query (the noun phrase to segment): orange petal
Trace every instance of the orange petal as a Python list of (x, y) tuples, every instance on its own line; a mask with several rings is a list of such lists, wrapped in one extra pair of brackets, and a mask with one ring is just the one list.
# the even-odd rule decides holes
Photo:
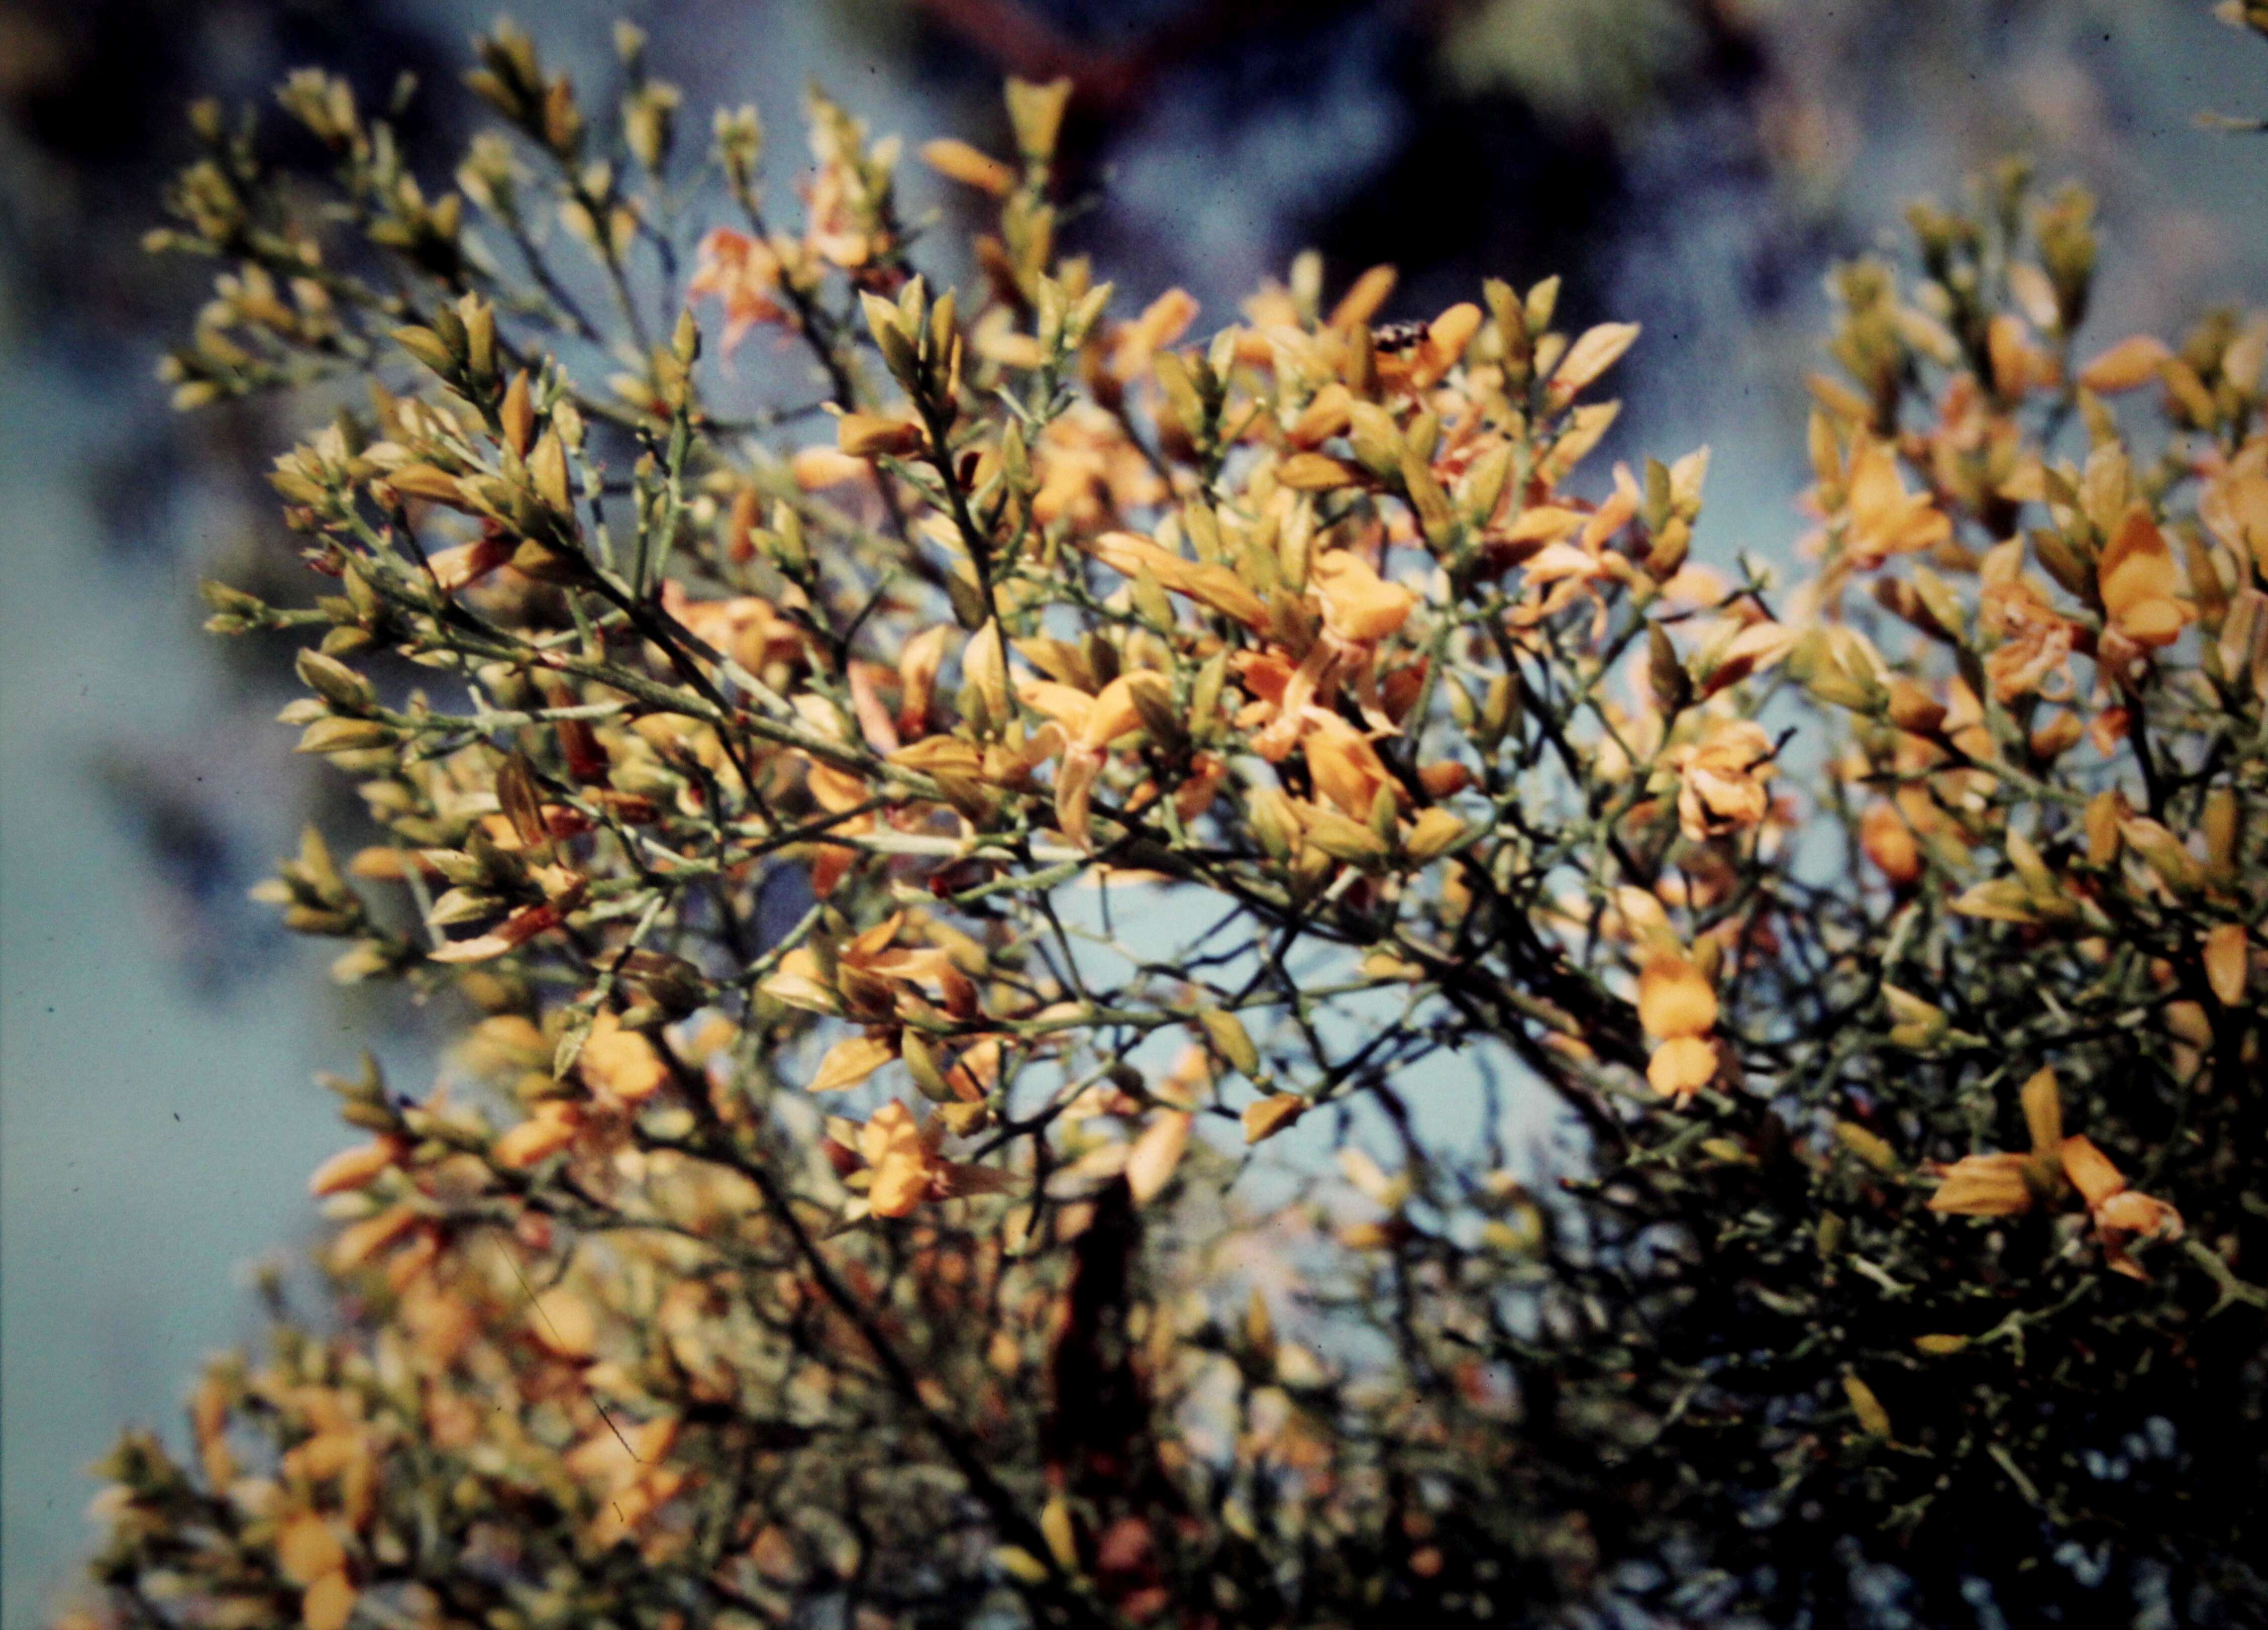
[(1015, 168), (965, 142), (952, 138), (940, 138), (924, 144), (919, 154), (929, 165), (947, 178), (1002, 198), (1013, 192), (1018, 178)]
[(582, 1080), (596, 1092), (634, 1104), (658, 1092), (669, 1078), (667, 1065), (652, 1042), (642, 1033), (623, 1028), (615, 1014), (600, 1012), (578, 1057), (578, 1069)]
[(350, 1619), (358, 1594), (342, 1567), (322, 1575), (309, 1585), (303, 1593), (301, 1605), (303, 1630), (343, 1630)]
[(2246, 929), (2240, 924), (2226, 923), (2216, 926), (2206, 936), (2204, 949), (2204, 962), (2209, 982), (2217, 999), (2225, 1007), (2239, 1007), (2244, 1000), (2249, 972), (2250, 955)]
[(2135, 335), (2116, 343), (2088, 362), (2079, 373), (2079, 384), (2097, 394), (2110, 394), (2135, 388), (2156, 380), (2161, 365), (2173, 355), (2163, 342), (2150, 335)]
[(1991, 1216), (2017, 1215), (2029, 1210), (2035, 1200), (2024, 1174), (2030, 1157), (2017, 1154), (1970, 1154), (1943, 1170), (1939, 1189), (1929, 1203), (1929, 1209), (1943, 1213)]
[(1653, 1053), (1646, 1073), (1651, 1085), (1666, 1097), (1687, 1099), (1714, 1077), (1718, 1067), (1718, 1053), (1713, 1044), (1698, 1036), (1676, 1036), (1660, 1044)]
[(2093, 1213), (2100, 1227), (2149, 1238), (2177, 1239), (2183, 1235), (2184, 1226), (2177, 1211), (2167, 1202), (2132, 1190), (2124, 1190), (2105, 1199)]
[(2087, 1137), (2076, 1135), (2065, 1138), (2059, 1148), (2065, 1173), (2090, 1208), (2095, 1208), (2125, 1188), (2125, 1179), (2106, 1155)]
[(1182, 1158), (1189, 1145), (1194, 1117), (1189, 1111), (1172, 1110), (1160, 1113), (1137, 1139), (1127, 1158), (1124, 1175), (1137, 1205), (1145, 1204), (1161, 1191)]
[(556, 1101), (539, 1105), (533, 1117), (505, 1132), (491, 1146), (490, 1157), (497, 1165), (513, 1170), (527, 1170), (571, 1144), (582, 1125), (582, 1114), (575, 1106)]
[(838, 1041), (824, 1056), (807, 1089), (814, 1093), (846, 1090), (857, 1085), (897, 1056), (895, 1047), (886, 1037), (861, 1035)]
[(1550, 385), (1553, 400), (1564, 403), (1613, 365), (1638, 338), (1640, 329), (1636, 323), (1607, 323), (1592, 327), (1575, 341), (1555, 370)]
[(1714, 991), (1687, 956), (1673, 950), (1658, 950), (1644, 962), (1639, 975), (1638, 1013), (1646, 1034), (1661, 1039), (1705, 1036), (1719, 1020), (1719, 1003)]
[(310, 1584), (344, 1567), (346, 1560), (344, 1546), (328, 1520), (313, 1510), (301, 1510), (286, 1518), (278, 1527), (274, 1546), (277, 1567), (293, 1583)]
[(398, 1162), (405, 1147), (401, 1139), (388, 1135), (341, 1152), (322, 1162), (310, 1177), (310, 1193), (319, 1198), (361, 1188)]
[(1351, 641), (1373, 642), (1391, 636), (1405, 623), (1418, 598), (1409, 588), (1382, 580), (1366, 559), (1349, 549), (1329, 551), (1314, 561), (1312, 572), (1323, 608), (1326, 624), (1333, 633)]
[(1256, 1101), (1244, 1108), (1241, 1118), (1247, 1144), (1260, 1142), (1289, 1127), (1310, 1107), (1308, 1100), (1296, 1094), (1278, 1093)]

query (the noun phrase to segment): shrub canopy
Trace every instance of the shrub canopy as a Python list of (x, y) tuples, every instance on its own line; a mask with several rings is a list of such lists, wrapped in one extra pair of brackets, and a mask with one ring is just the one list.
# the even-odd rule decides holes
[(2215, 313), (2179, 340), (2081, 338), (2096, 250), (2087, 198), (1996, 173), (1962, 213), (1917, 207), (1911, 261), (1840, 268), (1830, 371), (1814, 379), (1800, 568), (1690, 559), (1708, 454), (1597, 468), (1630, 324), (1557, 330), (1556, 279), (1381, 327), (1388, 267), (1329, 295), (1311, 254), (1199, 343), (1179, 291), (1130, 315), (1057, 240), (1053, 155), (1069, 86), (1009, 85), (1015, 154), (923, 148), (983, 219), (953, 291), (898, 204), (898, 148), (814, 93), (808, 166), (786, 210), (763, 195), (755, 112), (719, 113), (708, 165), (680, 154), (677, 97), (624, 31), (622, 93), (596, 108), (501, 26), (469, 81), (501, 119), (433, 199), (340, 81), (296, 75), (281, 103), (335, 167), (318, 196), (210, 108), (158, 246), (219, 261), (216, 297), (166, 370), (183, 406), (289, 387), (333, 412), (273, 472), (318, 595), (294, 608), (210, 586), (215, 629), (298, 639), (299, 746), (355, 781), (369, 830), (339, 854), (314, 832), (265, 891), (296, 930), (340, 940), (339, 978), (402, 980), (462, 1022), (439, 1086), (420, 1099), (363, 1073), (330, 1083), (368, 1139), (321, 1168), (332, 1318), (279, 1315), (269, 1354), (216, 1363), (192, 1398), (193, 1454), (129, 1435), (110, 1461), (101, 1616), (131, 1626), (1305, 1625), (1499, 1620), (1860, 1623), (1898, 1603), (1926, 1621), (2092, 1622), (2145, 1607), (2203, 1624), (2259, 1613), (2268, 1076), (2259, 1059), (2268, 677), (2268, 327)]

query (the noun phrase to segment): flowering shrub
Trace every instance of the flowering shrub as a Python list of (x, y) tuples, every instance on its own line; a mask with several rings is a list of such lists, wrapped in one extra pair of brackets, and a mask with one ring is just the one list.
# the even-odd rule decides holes
[(273, 474), (321, 594), (298, 608), (210, 586), (216, 630), (298, 638), (299, 746), (356, 781), (370, 830), (342, 859), (314, 832), (265, 891), (296, 930), (340, 940), (339, 978), (401, 980), (463, 1022), (440, 1086), (420, 1100), (364, 1073), (331, 1083), (367, 1140), (320, 1168), (336, 1322), (279, 1317), (270, 1355), (215, 1364), (194, 1392), (189, 1459), (132, 1435), (107, 1465), (104, 1622), (189, 1625), (1326, 1624), (1494, 1619), (1859, 1622), (1896, 1599), (1929, 1621), (2077, 1622), (2133, 1605), (2213, 1624), (2259, 1612), (2268, 1078), (2259, 1058), (2268, 663), (2267, 328), (2214, 315), (2179, 342), (2080, 343), (2095, 254), (2087, 200), (1996, 174), (1970, 215), (1916, 208), (1918, 265), (1842, 268), (1831, 374), (1815, 379), (1803, 579), (1690, 559), (1708, 455), (1595, 468), (1630, 324), (1558, 331), (1553, 280), (1381, 327), (1387, 267), (1329, 298), (1311, 255), (1199, 343), (1178, 291), (1130, 316), (1057, 240), (1051, 161), (1069, 87), (1011, 83), (1013, 156), (938, 141), (921, 155), (984, 212), (966, 289), (921, 274), (888, 142), (816, 94), (794, 225), (761, 194), (756, 114), (718, 114), (710, 188), (676, 154), (677, 99), (624, 32), (625, 91), (602, 120), (506, 26), (470, 80), (503, 120), (434, 201), (338, 81), (294, 77), (284, 109), (335, 157), (335, 189), (311, 201), (210, 110), (160, 246), (221, 261), (217, 295), (166, 370), (181, 402), (313, 387), (335, 410)]

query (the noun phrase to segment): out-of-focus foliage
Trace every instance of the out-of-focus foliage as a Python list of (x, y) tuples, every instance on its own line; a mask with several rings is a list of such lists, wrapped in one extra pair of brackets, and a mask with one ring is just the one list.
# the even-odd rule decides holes
[(1454, 17), (1440, 46), (1444, 64), (1453, 79), (1470, 88), (1502, 83), (1555, 120), (1621, 123), (1656, 103), (1669, 82), (1693, 70), (1713, 31), (1727, 26), (1713, 7), (1690, 5), (1683, 0), (1486, 0)]
[[(2258, 35), (2268, 36), (2268, 9), (2245, 0), (2223, 0), (2214, 10), (2215, 16), (2230, 27)], [(2268, 130), (2268, 118), (2238, 118), (2225, 114), (2207, 114), (2205, 119), (2208, 125), (2235, 130), (2255, 132)]]
[[(273, 473), (318, 592), (301, 607), (210, 586), (217, 631), (298, 636), (299, 746), (354, 780), (370, 822), (345, 852), (314, 834), (264, 891), (296, 930), (340, 940), (340, 979), (397, 979), (463, 1017), (445, 1081), (417, 1099), (365, 1073), (333, 1083), (367, 1140), (324, 1166), (335, 1324), (280, 1315), (270, 1355), (217, 1365), (194, 1394), (189, 1459), (130, 1436), (110, 1462), (99, 1619), (136, 1625), (1285, 1624), (1563, 1619), (1610, 1611), (1857, 1624), (1890, 1597), (1934, 1623), (1985, 1598), (2017, 1624), (2154, 1611), (2213, 1624), (2261, 1612), (2263, 1125), (2257, 957), (2268, 837), (2267, 327), (2221, 313), (2172, 340), (2082, 336), (2096, 252), (2088, 201), (2004, 168), (1958, 210), (1916, 207), (1913, 262), (1847, 265), (1810, 430), (1816, 530), (1801, 583), (1689, 559), (1708, 454), (1595, 469), (1629, 324), (1557, 328), (1557, 284), (1489, 284), (1425, 323), (1377, 326), (1390, 269), (1330, 291), (1307, 256), (1199, 343), (1178, 291), (1129, 314), (1055, 240), (1062, 84), (1010, 83), (1012, 157), (939, 140), (922, 158), (988, 203), (975, 288), (932, 287), (886, 142), (816, 92), (797, 208), (762, 196), (755, 110), (717, 114), (706, 171), (680, 137), (688, 113), (624, 29), (621, 96), (589, 105), (508, 26), (482, 41), (471, 85), (501, 118), (438, 195), (338, 80), (295, 76), (281, 103), (337, 162), (321, 198), (266, 171), (242, 125), (209, 107), (157, 247), (218, 260), (217, 295), (166, 371), (182, 405), (291, 387), (332, 409)], [(1565, 1135), (1514, 1149), (1506, 1102), (1533, 1099)]]

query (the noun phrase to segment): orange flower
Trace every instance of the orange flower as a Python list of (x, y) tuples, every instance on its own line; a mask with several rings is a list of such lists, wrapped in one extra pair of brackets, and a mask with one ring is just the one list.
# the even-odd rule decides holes
[(924, 999), (912, 987), (933, 984), (947, 1011), (965, 1019), (976, 1012), (977, 993), (972, 982), (954, 963), (950, 951), (940, 947), (896, 947), (894, 942), (907, 920), (901, 911), (836, 948), (830, 970), (814, 948), (802, 945), (786, 954), (759, 989), (782, 1001), (812, 1011), (877, 1024), (894, 1018), (902, 1001), (917, 1013)]
[(2036, 1200), (2060, 1186), (2065, 1147), (2058, 1085), (2053, 1069), (2043, 1068), (2028, 1080), (2020, 1095), (2032, 1145), (2029, 1154), (2006, 1153), (1972, 1154), (1938, 1169), (1941, 1184), (1929, 1207), (1942, 1213), (1996, 1216), (2020, 1214), (2030, 1209)]
[(1251, 749), (1270, 763), (1281, 763), (1297, 745), (1314, 711), (1329, 712), (1336, 703), (1336, 675), (1345, 652), (1335, 640), (1318, 640), (1295, 668), (1278, 652), (1240, 653), (1234, 660), (1239, 678), (1256, 700), (1237, 718), (1240, 726), (1255, 732)]
[(837, 445), (843, 454), (856, 458), (911, 457), (919, 454), (927, 443), (923, 427), (913, 420), (890, 415), (856, 411), (843, 414), (837, 421)]
[(1904, 486), (1894, 451), (1887, 444), (1867, 440), (1853, 453), (1848, 475), (1849, 554), (1853, 564), (1862, 568), (1875, 567), (1892, 556), (1927, 549), (1951, 537), (1951, 522), (1926, 493), (1910, 493)]
[(2250, 944), (2245, 926), (2237, 923), (2222, 923), (2211, 929), (2205, 940), (2203, 958), (2210, 986), (2221, 1005), (2233, 1007), (2243, 1005), (2250, 971)]
[(564, 916), (559, 905), (548, 902), (518, 909), (490, 933), (463, 940), (452, 941), (430, 952), (431, 960), (442, 963), (462, 963), (491, 959), (504, 955), (560, 923)]
[(1388, 637), (1403, 626), (1418, 598), (1408, 587), (1381, 579), (1366, 558), (1351, 550), (1337, 549), (1322, 555), (1314, 562), (1311, 572), (1328, 631), (1350, 643), (1373, 643)]
[(310, 1583), (303, 1593), (301, 1619), (303, 1630), (343, 1630), (350, 1620), (359, 1593), (343, 1567), (329, 1572)]
[(1076, 745), (1098, 753), (1112, 741), (1142, 727), (1143, 717), (1137, 693), (1145, 694), (1160, 704), (1170, 705), (1170, 691), (1166, 679), (1155, 672), (1137, 669), (1115, 678), (1096, 696), (1076, 739)]
[(1915, 834), (1895, 804), (1880, 800), (1868, 808), (1861, 817), (1859, 830), (1861, 849), (1893, 884), (1911, 884), (1920, 876), (1923, 867), (1920, 848)]
[(2010, 313), (2002, 313), (1991, 319), (1987, 329), (1988, 355), (1995, 387), (2004, 398), (2014, 399), (2035, 388), (2051, 388), (2060, 383), (2062, 371), (2055, 357), (2035, 343), (2024, 320)]
[(1555, 370), (1550, 383), (1549, 400), (1555, 408), (1565, 405), (1587, 386), (1610, 368), (1637, 339), (1641, 329), (1636, 323), (1609, 322), (1588, 328), (1572, 343)]
[(541, 1163), (572, 1143), (584, 1125), (584, 1115), (579, 1106), (561, 1100), (549, 1100), (538, 1105), (529, 1118), (503, 1133), (491, 1147), (490, 1156), (496, 1164), (507, 1169), (524, 1170)]
[(1015, 168), (965, 142), (954, 138), (939, 138), (925, 143), (920, 150), (921, 157), (944, 176), (1001, 198), (1012, 192), (1019, 180)]
[(1639, 966), (1638, 1007), (1642, 1029), (1658, 1043), (1648, 1063), (1647, 1080), (1662, 1095), (1684, 1103), (1716, 1075), (1720, 1059), (1716, 1045), (1707, 1039), (1720, 1014), (1718, 999), (1709, 983), (1686, 953), (1671, 944), (1656, 944)]
[(2063, 676), (2078, 631), (2074, 624), (2057, 612), (2039, 586), (2021, 572), (2021, 541), (2014, 539), (1988, 551), (1980, 572), (1980, 622), (1999, 634), (2000, 642), (1984, 658), (1984, 669), (1997, 700), (2006, 704), (2038, 690), (2054, 699), (2068, 690), (2066, 682), (2048, 683)]
[(313, 1196), (324, 1197), (363, 1188), (398, 1163), (409, 1147), (401, 1137), (387, 1135), (343, 1151), (323, 1162), (311, 1176), (308, 1189)]
[(2021, 1153), (1970, 1154), (1941, 1169), (1939, 1189), (1928, 1203), (1929, 1210), (1949, 1214), (2000, 1216), (2021, 1214), (2031, 1209), (2035, 1198), (2026, 1175), (2032, 1164), (2031, 1157)]
[(937, 1147), (942, 1134), (942, 1125), (932, 1120), (926, 1129), (917, 1123), (910, 1110), (895, 1099), (878, 1110), (859, 1132), (858, 1151), (873, 1172), (867, 1202), (874, 1215), (902, 1218), (928, 1197), (938, 1166)]
[(2183, 582), (2171, 551), (2146, 508), (2137, 505), (2126, 513), (2097, 563), (2098, 588), (2114, 629), (2139, 647), (2155, 648), (2174, 643), (2191, 616), (2190, 607), (2176, 596)]
[(346, 1567), (347, 1559), (344, 1548), (331, 1523), (316, 1511), (302, 1509), (284, 1519), (278, 1528), (275, 1551), (277, 1566), (288, 1580), (305, 1585)]
[(467, 586), (510, 559), (517, 545), (500, 535), (486, 535), (475, 542), (432, 553), (426, 563), (434, 579), (444, 589), (453, 590)]
[(1096, 557), (1130, 579), (1146, 571), (1162, 587), (1187, 596), (1257, 630), (1267, 626), (1267, 609), (1257, 595), (1229, 568), (1215, 564), (1191, 561), (1146, 538), (1130, 533), (1115, 532), (1103, 535), (1088, 546)]
[(1180, 338), (1198, 313), (1198, 302), (1185, 291), (1176, 286), (1158, 296), (1135, 320), (1119, 326), (1113, 336), (1112, 371), (1122, 380), (1130, 380), (1147, 367), (1153, 354)]
[(1697, 1036), (1674, 1037), (1660, 1044), (1652, 1054), (1647, 1071), (1648, 1082), (1663, 1096), (1683, 1101), (1689, 1099), (1716, 1075), (1719, 1061), (1716, 1047), (1710, 1040)]
[(1379, 787), (1389, 785), (1387, 769), (1370, 740), (1336, 714), (1310, 708), (1300, 746), (1317, 791), (1341, 811), (1357, 821), (1369, 819)]
[(833, 1045), (822, 1058), (807, 1088), (814, 1094), (845, 1090), (856, 1086), (897, 1057), (897, 1047), (886, 1036), (863, 1034), (844, 1038)]
[(1328, 328), (1347, 332), (1368, 323), (1393, 290), (1398, 275), (1391, 265), (1378, 265), (1369, 268), (1354, 281), (1335, 306), (1327, 321)]
[(2113, 1162), (2088, 1137), (2063, 1133), (2059, 1092), (2053, 1070), (2042, 1068), (2027, 1081), (2021, 1096), (2033, 1147), (2029, 1154), (2001, 1153), (1972, 1154), (1937, 1169), (1940, 1184), (1928, 1207), (1940, 1213), (2003, 1217), (2024, 1213), (2066, 1181), (2088, 1208), (2110, 1270), (2137, 1279), (2147, 1277), (2124, 1250), (2131, 1239), (2176, 1239), (2184, 1231), (2181, 1217), (2170, 1204), (2132, 1190)]
[(1079, 844), (1087, 842), (1092, 793), (1102, 769), (1109, 743), (1142, 727), (1143, 717), (1138, 692), (1154, 707), (1170, 707), (1169, 682), (1158, 673), (1137, 669), (1113, 681), (1093, 698), (1073, 687), (1048, 681), (1026, 682), (1018, 688), (1023, 699), (1063, 728), (1069, 739), (1055, 790), (1058, 829)]
[(892, 239), (868, 168), (865, 125), (832, 105), (814, 100), (810, 144), (818, 167), (803, 188), (808, 226), (805, 240), (809, 251), (847, 270), (864, 268), (891, 247)]
[(2125, 1180), (2108, 1157), (2089, 1140), (2080, 1135), (2065, 1138), (2060, 1145), (2063, 1172), (2091, 1209), (2125, 1188)]
[(781, 263), (777, 254), (764, 240), (720, 226), (706, 234), (698, 247), (696, 268), (686, 288), (688, 299), (714, 295), (723, 302), (726, 321), (722, 347), (727, 355), (735, 349), (750, 328), (759, 323), (792, 321), (786, 309), (774, 298), (780, 286)]
[(660, 593), (664, 609), (698, 638), (760, 677), (773, 662), (798, 662), (805, 649), (803, 631), (769, 601), (753, 594), (711, 601), (693, 601), (676, 579), (666, 579)]
[(1135, 1140), (1127, 1154), (1124, 1175), (1137, 1205), (1145, 1204), (1162, 1191), (1188, 1148), (1195, 1117), (1192, 1111), (1168, 1110), (1160, 1112)]
[(2198, 505), (2198, 516), (2220, 542), (2268, 571), (2268, 441), (2257, 437), (2209, 482)]
[(2171, 1240), (2181, 1238), (2185, 1228), (2178, 1212), (2169, 1203), (2130, 1189), (2124, 1176), (2091, 1140), (2080, 1135), (2063, 1139), (2062, 1155), (2064, 1172), (2086, 1201), (2104, 1250), (2106, 1266), (2129, 1278), (2147, 1279), (2146, 1273), (2127, 1253), (2125, 1246), (2132, 1239)]
[(946, 1130), (942, 1120), (933, 1117), (920, 1124), (904, 1103), (895, 1100), (884, 1105), (858, 1131), (858, 1152), (871, 1171), (865, 1209), (872, 1214), (887, 1218), (904, 1217), (927, 1200), (999, 1191), (1013, 1186), (1014, 1178), (998, 1169), (943, 1160), (938, 1153)]
[[(1469, 302), (1460, 302), (1440, 313), (1429, 326), (1410, 363), (1409, 383), (1414, 389), (1428, 389), (1461, 360), (1484, 321), (1480, 307)], [(1634, 339), (1636, 325), (1631, 325)]]
[(2152, 336), (2136, 335), (2116, 343), (2090, 360), (2079, 373), (2079, 384), (2099, 395), (2132, 389), (2158, 379), (2162, 365), (2172, 358), (2172, 353), (2163, 342)]
[(1762, 726), (1750, 720), (1715, 718), (1707, 722), (1701, 741), (1673, 749), (1672, 759), (1681, 778), (1678, 804), (1681, 830), (1688, 839), (1697, 842), (1757, 824), (1769, 809), (1769, 797), (1763, 785), (1772, 748)]
[(652, 1042), (638, 1031), (625, 1029), (613, 1012), (600, 1012), (578, 1058), (578, 1070), (583, 1081), (600, 1100), (611, 1099), (631, 1104), (641, 1103), (657, 1092), (670, 1079), (667, 1065)]
[(1716, 1024), (1719, 1011), (1717, 995), (1693, 962), (1681, 950), (1658, 947), (1641, 965), (1638, 985), (1638, 1015), (1646, 1034), (1660, 1040), (1705, 1036)]
[(1032, 499), (1033, 516), (1043, 524), (1067, 519), (1084, 527), (1107, 523), (1115, 514), (1159, 502), (1166, 494), (1161, 479), (1116, 418), (1093, 402), (1080, 402), (1051, 421), (1031, 452), (1041, 485)]

